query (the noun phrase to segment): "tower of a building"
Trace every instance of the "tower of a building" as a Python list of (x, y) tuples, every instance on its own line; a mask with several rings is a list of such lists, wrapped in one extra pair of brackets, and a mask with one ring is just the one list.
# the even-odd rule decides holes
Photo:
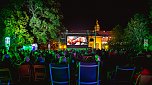
[(94, 28), (95, 31), (100, 31), (100, 26), (98, 20), (96, 20), (96, 24)]

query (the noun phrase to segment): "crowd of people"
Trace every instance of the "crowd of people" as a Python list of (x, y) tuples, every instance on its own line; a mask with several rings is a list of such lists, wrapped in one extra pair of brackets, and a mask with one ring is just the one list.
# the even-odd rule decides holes
[[(66, 63), (64, 64), (68, 63), (74, 66), (73, 69), (77, 68), (76, 67), (77, 61), (78, 62), (101, 62), (101, 65), (103, 69), (102, 71), (103, 75), (107, 76), (106, 73), (115, 70), (116, 65), (123, 66), (135, 66), (139, 69), (136, 70), (139, 71), (143, 68), (151, 69), (149, 70), (152, 71), (152, 69), (148, 67), (152, 66), (152, 64), (150, 63), (152, 60), (152, 53), (150, 52), (138, 52), (134, 50), (126, 50), (122, 49), (118, 50), (111, 49), (107, 51), (103, 50), (105, 49), (99, 50), (101, 49), (95, 50), (90, 49), (82, 50), (78, 49), (62, 50), (38, 50), (34, 51), (24, 50), (16, 50), (18, 51), (10, 50), (0, 49), (0, 67), (7, 67), (11, 69), (14, 71), (18, 69), (20, 65), (25, 64), (31, 64), (29, 65), (36, 64), (43, 64), (47, 66), (51, 63), (57, 63), (55, 64)], [(107, 77), (102, 77), (105, 78)], [(144, 65), (143, 63), (144, 61)]]

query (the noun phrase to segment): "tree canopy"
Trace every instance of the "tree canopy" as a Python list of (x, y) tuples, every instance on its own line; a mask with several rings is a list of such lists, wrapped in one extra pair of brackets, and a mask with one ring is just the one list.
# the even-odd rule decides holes
[(62, 15), (60, 14), (59, 7), (59, 3), (55, 0), (16, 0), (10, 0), (10, 2), (8, 6), (0, 11), (2, 17), (0, 20), (0, 22), (4, 24), (3, 27), (1, 26), (4, 32), (5, 33), (1, 34), (3, 36), (3, 40), (6, 36), (11, 38), (12, 45), (18, 43), (16, 44), (21, 46), (26, 44), (30, 44), (34, 43), (35, 38), (38, 44), (39, 43), (45, 43), (49, 40), (53, 39), (57, 39), (60, 32), (61, 26), (62, 26), (61, 21)]
[(131, 19), (128, 23), (127, 28), (125, 30), (125, 34), (124, 34), (126, 42), (127, 42), (130, 47), (136, 49), (136, 50), (140, 50), (144, 48), (143, 47), (144, 38), (149, 35), (149, 30), (147, 25), (148, 23), (144, 15), (140, 14), (135, 14), (133, 18), (131, 18)]
[(7, 18), (4, 22), (6, 26), (5, 31), (5, 37), (11, 37), (11, 41), (12, 41), (11, 45), (16, 45), (16, 44), (20, 46), (32, 43), (33, 41), (33, 37), (31, 36), (30, 35), (27, 30), (26, 27), (28, 23), (29, 18), (26, 13), (27, 12), (17, 11), (13, 13), (10, 18)]
[(117, 25), (111, 30), (112, 32), (112, 37), (111, 35), (112, 38), (110, 42), (109, 43), (111, 48), (121, 48), (121, 47), (123, 43), (123, 37), (124, 39), (123, 35), (123, 31), (122, 26), (118, 25)]
[[(53, 2), (53, 1), (54, 0), (49, 0), (51, 1), (47, 3), (49, 4), (44, 3), (42, 0), (36, 0), (38, 1), (33, 0), (29, 0), (28, 3), (29, 3), (28, 6), (29, 11), (31, 15), (31, 18), (29, 24), (32, 29), (31, 31), (37, 39), (37, 42), (42, 43), (46, 43), (48, 40), (53, 39), (57, 39), (60, 29), (59, 29), (61, 25), (60, 21), (61, 19), (59, 18), (61, 18), (59, 14), (59, 11), (56, 6), (55, 8), (54, 5), (55, 4), (58, 2)], [(48, 7), (49, 5), (50, 7), (50, 8)], [(53, 5), (52, 2), (54, 3)]]
[(1, 15), (4, 17), (1, 19), (4, 19), (0, 22), (3, 22), (5, 26), (4, 25), (3, 31), (4, 29), (3, 37), (3, 41), (5, 37), (10, 37), (11, 39), (11, 46), (15, 46), (16, 45), (20, 46), (32, 43), (33, 41), (33, 37), (29, 34), (27, 29), (26, 28), (28, 24), (29, 18), (29, 17), (26, 12), (26, 11), (23, 10), (22, 7), (23, 0), (18, 1), (14, 0), (9, 2), (11, 3), (8, 7), (1, 10)]

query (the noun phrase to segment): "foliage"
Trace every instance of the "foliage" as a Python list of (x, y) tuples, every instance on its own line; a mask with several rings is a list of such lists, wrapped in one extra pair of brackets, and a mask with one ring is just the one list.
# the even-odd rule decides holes
[(1, 28), (4, 28), (5, 26), (1, 17), (0, 18), (0, 25), (1, 23), (0, 28), (1, 31), (0, 32), (0, 46), (3, 46), (4, 44), (3, 38), (4, 34), (4, 29)]
[(146, 19), (143, 15), (139, 14), (135, 14), (133, 18), (132, 17), (129, 23), (128, 21), (128, 25), (126, 29), (125, 27), (125, 36), (124, 34), (125, 38), (126, 41), (130, 47), (135, 49), (138, 50), (142, 50), (143, 48), (143, 41), (145, 37), (149, 35), (149, 30), (147, 26), (147, 22), (148, 23)]
[(148, 5), (149, 3), (149, 9), (150, 7), (149, 12), (149, 23), (150, 33), (148, 38), (148, 42), (149, 50), (152, 51), (152, 0), (149, 0)]
[(118, 49), (122, 47), (123, 43), (123, 30), (121, 26), (120, 25), (116, 25), (111, 31), (112, 31), (112, 37), (111, 35), (112, 38), (109, 42), (111, 48), (115, 48)]
[(152, 51), (152, 35), (150, 36), (149, 37), (149, 41), (148, 42), (149, 46), (149, 50)]
[[(49, 40), (53, 40), (57, 39), (61, 30), (62, 25), (61, 23), (61, 19), (62, 17), (59, 10), (59, 6), (60, 4), (55, 1), (57, 0), (10, 0), (9, 3), (9, 5), (7, 7), (0, 10), (1, 18), (0, 16), (1, 29), (4, 31), (1, 31), (0, 36), (3, 36), (3, 39), (7, 36), (11, 37), (12, 40), (11, 43), (12, 46), (19, 45), (21, 46), (26, 44), (30, 44), (37, 39), (36, 43), (45, 43)], [(63, 32), (63, 29), (62, 30)]]
[(0, 25), (1, 23), (0, 27), (0, 31), (1, 29), (0, 34), (0, 41), (1, 39), (0, 44), (2, 46), (4, 46), (4, 41), (5, 29), (4, 30), (5, 26), (4, 22), (7, 17), (11, 16), (12, 13), (13, 15), (13, 11), (9, 11), (13, 9), (10, 9), (13, 7), (8, 7), (6, 8), (0, 9)]
[(1, 23), (2, 21), (4, 25), (3, 28), (4, 32), (3, 35), (3, 39), (7, 36), (11, 37), (11, 45), (12, 47), (17, 45), (20, 46), (27, 44), (31, 44), (33, 41), (33, 36), (32, 38), (30, 34), (29, 34), (27, 29), (26, 28), (28, 24), (29, 18), (29, 17), (26, 12), (26, 11), (23, 10), (23, 4), (24, 0), (10, 0), (10, 4), (5, 8), (2, 9), (0, 15), (1, 13), (2, 18)]
[[(45, 43), (49, 40), (53, 39), (57, 39), (58, 38), (59, 30), (60, 32), (59, 27), (61, 26), (59, 12), (57, 11), (59, 10), (54, 7), (55, 2), (52, 2), (55, 0), (48, 0), (52, 3), (48, 4), (44, 3), (43, 0), (29, 0), (28, 3), (29, 3), (28, 8), (30, 12), (31, 15), (30, 24), (29, 24), (32, 29), (31, 31), (34, 35), (35, 36), (36, 36), (38, 44), (39, 43)], [(47, 6), (49, 5), (50, 7)]]
[(11, 45), (14, 46), (17, 44), (17, 45), (21, 46), (27, 44), (31, 44), (33, 41), (33, 36), (32, 38), (28, 32), (27, 33), (26, 27), (28, 23), (29, 18), (26, 13), (27, 12), (18, 11), (14, 11), (14, 15), (13, 13), (9, 18), (7, 18), (4, 22), (6, 26), (5, 31), (5, 36), (7, 36), (11, 37), (12, 41)]
[(112, 29), (112, 39), (113, 37), (112, 41), (113, 43), (122, 42), (123, 40), (123, 30), (121, 26), (119, 25), (118, 25)]

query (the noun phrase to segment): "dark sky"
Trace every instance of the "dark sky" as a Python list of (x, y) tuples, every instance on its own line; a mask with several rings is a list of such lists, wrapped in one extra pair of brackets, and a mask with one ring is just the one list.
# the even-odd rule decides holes
[(107, 30), (111, 30), (112, 28), (118, 24), (123, 25), (121, 26), (125, 27), (130, 18), (136, 13), (142, 13), (147, 14), (148, 5), (147, 0), (62, 0), (61, 6), (62, 8), (63, 15), (64, 17), (63, 22), (66, 28), (71, 29), (90, 29), (94, 27), (96, 19), (98, 19), (101, 27), (101, 29)]
[[(63, 18), (63, 23), (67, 29), (93, 29), (93, 28), (95, 24), (96, 19), (98, 19), (101, 27), (101, 29), (108, 30), (110, 30), (118, 24), (119, 24), (125, 27), (130, 18), (136, 13), (142, 13), (147, 14), (148, 5), (148, 1), (146, 0), (60, 0), (61, 2), (61, 10), (63, 14), (64, 20)], [(0, 0), (0, 8), (5, 6), (5, 4), (10, 0)]]

